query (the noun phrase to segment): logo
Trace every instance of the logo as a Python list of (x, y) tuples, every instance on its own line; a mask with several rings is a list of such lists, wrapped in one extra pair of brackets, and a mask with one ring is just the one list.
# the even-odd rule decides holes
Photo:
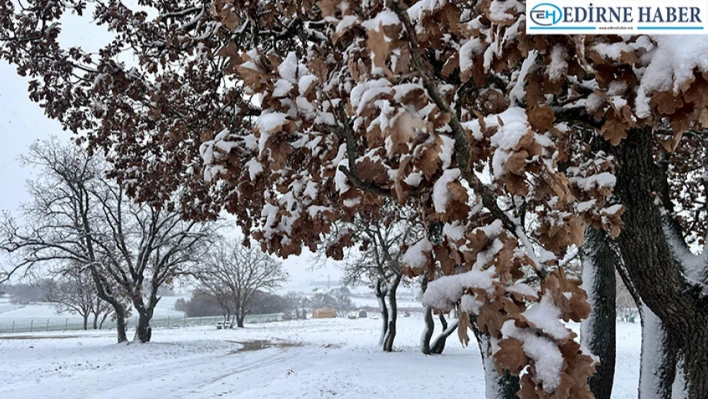
[(653, 34), (708, 34), (708, 1), (703, 0), (547, 0), (526, 0), (526, 34), (562, 35), (566, 34), (597, 35), (605, 34), (622, 35)]
[(533, 22), (538, 25), (543, 26), (551, 26), (556, 24), (561, 21), (562, 17), (562, 10), (557, 6), (553, 4), (549, 3), (541, 3), (532, 8), (530, 12), (530, 17)]

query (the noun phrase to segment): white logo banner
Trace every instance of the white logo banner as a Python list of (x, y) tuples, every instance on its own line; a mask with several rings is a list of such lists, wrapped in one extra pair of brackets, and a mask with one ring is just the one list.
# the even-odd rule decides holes
[(708, 0), (682, 0), (660, 1), (653, 0), (621, 1), (607, 0), (595, 1), (559, 0), (526, 0), (526, 34), (619, 34), (623, 35), (644, 34), (708, 34)]

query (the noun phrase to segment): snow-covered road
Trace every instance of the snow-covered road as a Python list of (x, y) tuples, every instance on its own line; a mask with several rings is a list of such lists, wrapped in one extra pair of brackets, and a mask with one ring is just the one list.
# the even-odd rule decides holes
[[(442, 356), (423, 356), (417, 349), (423, 321), (415, 316), (400, 319), (397, 353), (382, 354), (376, 345), (380, 320), (364, 319), (339, 319), (296, 321), (254, 325), (242, 330), (218, 330), (204, 327), (153, 331), (154, 342), (147, 344), (116, 345), (110, 332), (57, 335), (37, 334), (27, 337), (0, 336), (0, 399), (44, 398), (185, 398), (347, 398), (438, 398), (455, 391), (469, 398), (484, 398), (483, 372), (476, 344), (463, 349), (453, 334)], [(635, 398), (636, 394), (640, 337), (638, 324), (618, 324), (619, 338), (616, 398)]]

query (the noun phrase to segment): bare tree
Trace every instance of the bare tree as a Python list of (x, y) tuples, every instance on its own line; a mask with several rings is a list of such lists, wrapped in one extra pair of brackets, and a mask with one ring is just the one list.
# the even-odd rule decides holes
[(382, 330), (380, 341), (384, 351), (391, 352), (396, 333), (397, 312), (397, 290), (404, 278), (403, 261), (404, 249), (422, 237), (424, 231), (415, 214), (408, 209), (388, 203), (374, 215), (363, 214), (356, 216), (353, 222), (340, 225), (336, 234), (342, 234), (342, 231), (351, 232), (353, 239), (360, 242), (359, 251), (350, 253), (349, 260), (345, 262), (343, 284), (348, 285), (367, 284), (372, 287), (378, 300), (382, 319)]
[(230, 298), (234, 306), (236, 323), (238, 327), (244, 327), (244, 321), (249, 309), (249, 304), (256, 291), (270, 291), (280, 286), (287, 281), (288, 275), (282, 268), (282, 264), (268, 255), (253, 247), (247, 247), (234, 240), (221, 239), (216, 243), (200, 265), (199, 271), (195, 273), (200, 285), (200, 289), (216, 298), (226, 296)]
[(305, 308), (307, 304), (307, 298), (301, 293), (292, 291), (287, 293), (284, 297), (286, 305), (287, 310), (294, 313), (295, 319), (306, 319), (306, 315)]
[(147, 343), (151, 338), (151, 329), (150, 322), (154, 314), (154, 310), (161, 298), (159, 291), (161, 287), (171, 284), (176, 278), (188, 272), (205, 251), (207, 242), (211, 240), (214, 230), (214, 224), (192, 221), (183, 221), (178, 210), (152, 207), (146, 204), (136, 204), (127, 198), (122, 187), (104, 180), (98, 189), (92, 193), (99, 203), (107, 228), (96, 242), (107, 260), (101, 264), (101, 272), (114, 281), (119, 289), (131, 302), (138, 315), (138, 324), (136, 328), (136, 340)]
[(126, 318), (127, 310), (114, 283), (101, 272), (102, 257), (96, 244), (97, 238), (104, 226), (97, 201), (91, 193), (102, 176), (98, 161), (77, 146), (63, 144), (53, 137), (48, 140), (34, 143), (30, 148), (29, 153), (21, 158), (24, 165), (40, 169), (39, 177), (28, 184), (31, 201), (23, 205), (22, 214), (25, 224), (21, 226), (6, 212), (0, 225), (0, 250), (5, 250), (13, 255), (14, 264), (12, 268), (3, 272), (5, 278), (23, 269), (27, 272), (35, 265), (50, 262), (65, 262), (85, 268), (90, 275), (99, 297), (112, 306), (117, 325), (117, 338), (119, 343), (127, 341), (126, 328)]
[(16, 264), (11, 273), (24, 267), (28, 270), (38, 263), (59, 261), (89, 271), (99, 298), (113, 306), (118, 328), (118, 342), (127, 341), (125, 320), (128, 312), (125, 302), (126, 297), (138, 313), (139, 318), (135, 338), (143, 343), (151, 339), (150, 321), (160, 297), (158, 293), (159, 288), (170, 284), (197, 260), (212, 231), (213, 225), (194, 221), (182, 221), (179, 210), (152, 207), (147, 204), (136, 204), (127, 197), (121, 185), (106, 178), (101, 158), (91, 156), (78, 146), (62, 145), (55, 139), (34, 144), (24, 159), (26, 164), (39, 167), (43, 173), (38, 179), (30, 183), (31, 202), (25, 206), (23, 215), (27, 223), (20, 227), (9, 215), (3, 224), (0, 248), (16, 254)]
[(195, 292), (198, 295), (206, 296), (209, 300), (218, 305), (224, 318), (224, 323), (230, 323), (233, 325), (235, 317), (235, 311), (231, 293), (226, 285), (216, 284), (211, 284), (209, 285), (203, 285), (197, 288)]
[[(90, 316), (94, 313), (96, 304), (100, 299), (97, 294), (95, 286), (91, 278), (90, 274), (77, 268), (73, 268), (55, 280), (49, 280), (45, 285), (45, 299), (49, 302), (55, 303), (57, 311), (61, 313), (67, 312), (79, 315), (83, 320), (83, 329), (87, 330)], [(99, 308), (99, 311), (104, 309)]]

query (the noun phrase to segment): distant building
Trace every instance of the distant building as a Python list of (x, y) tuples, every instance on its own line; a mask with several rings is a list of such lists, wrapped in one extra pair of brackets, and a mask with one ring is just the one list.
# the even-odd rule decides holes
[(329, 308), (322, 308), (320, 309), (313, 309), (312, 314), (312, 318), (335, 318), (337, 317), (337, 313), (335, 309)]

